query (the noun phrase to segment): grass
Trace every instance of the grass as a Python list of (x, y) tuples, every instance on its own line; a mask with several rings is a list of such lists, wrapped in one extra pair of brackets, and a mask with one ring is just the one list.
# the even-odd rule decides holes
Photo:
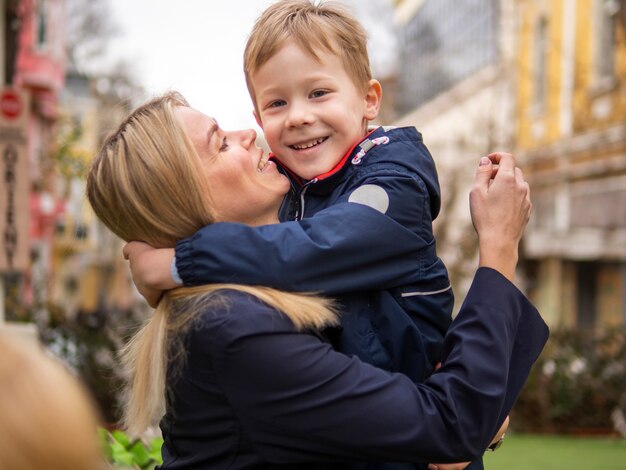
[(591, 469), (614, 470), (626, 470), (626, 441), (615, 438), (577, 437), (509, 434), (501, 448), (495, 452), (486, 454), (484, 458), (485, 470), (587, 470)]

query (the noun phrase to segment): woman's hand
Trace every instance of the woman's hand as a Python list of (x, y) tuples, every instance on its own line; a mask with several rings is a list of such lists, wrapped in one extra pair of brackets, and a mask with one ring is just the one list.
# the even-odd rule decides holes
[(530, 190), (521, 170), (515, 167), (515, 160), (513, 155), (505, 153), (494, 153), (482, 158), (476, 173), (475, 182), (470, 193), (470, 207), (473, 223), (479, 238), (479, 265), (494, 268), (509, 279), (513, 280), (518, 257), (518, 246), (531, 213)]
[(155, 308), (160, 300), (164, 291), (177, 287), (170, 274), (170, 269), (174, 256), (174, 249), (169, 248), (157, 249), (143, 242), (134, 241), (125, 245), (123, 249), (123, 254), (125, 259), (129, 260), (132, 279), (139, 292), (146, 300), (151, 307)]

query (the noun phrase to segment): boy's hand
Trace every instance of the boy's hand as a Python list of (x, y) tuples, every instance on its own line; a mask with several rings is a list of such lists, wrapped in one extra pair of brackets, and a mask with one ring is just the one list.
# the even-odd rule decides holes
[(125, 259), (129, 260), (130, 269), (133, 281), (139, 292), (146, 300), (151, 307), (155, 308), (165, 291), (179, 286), (172, 280), (170, 273), (170, 269), (174, 256), (175, 252), (173, 248), (156, 249), (149, 245), (142, 242), (134, 241), (125, 245), (123, 249), (123, 254)]
[(458, 463), (436, 464), (429, 464), (428, 466), (428, 470), (462, 470), (466, 468), (471, 462), (462, 462)]
[(466, 467), (473, 462), (459, 462), (457, 463), (434, 463), (428, 464), (428, 470), (462, 470)]

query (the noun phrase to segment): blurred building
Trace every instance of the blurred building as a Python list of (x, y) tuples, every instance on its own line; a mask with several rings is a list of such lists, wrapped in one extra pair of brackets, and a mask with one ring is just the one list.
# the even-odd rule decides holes
[(437, 164), (443, 197), (442, 211), (435, 223), (438, 251), (448, 268), (457, 299), (463, 298), (476, 266), (477, 242), (469, 214), (468, 193), (480, 157), (493, 151), (511, 149), (514, 130), (513, 75), (511, 71), (514, 37), (512, 25), (514, 12), (512, 0), (396, 0), (396, 20), (399, 30), (399, 64), (397, 76), (383, 82), (383, 116), (392, 117), (394, 124), (415, 126), (420, 131)]
[(147, 306), (132, 284), (127, 263), (122, 256), (123, 242), (100, 223), (92, 211), (85, 194), (85, 174), (106, 135), (123, 120), (132, 104), (130, 97), (138, 91), (117, 67), (114, 76), (102, 74), (87, 76), (69, 66), (66, 72), (65, 86), (60, 96), (58, 121), (50, 154), (53, 160), (60, 187), (64, 188), (65, 211), (56, 217), (52, 249), (52, 267), (46, 306), (50, 320), (41, 331), (42, 338), (51, 352), (62, 358), (84, 381), (91, 391), (105, 421), (112, 423), (119, 419), (119, 392), (122, 387), (122, 377), (115, 354), (125, 338), (147, 315)]
[[(53, 228), (56, 216), (64, 210), (64, 200), (58, 193), (48, 151), (58, 113), (58, 96), (64, 84), (65, 51), (64, 32), (64, 0), (2, 0), (0, 6), (3, 14), (0, 19), (2, 62), (2, 97), (0, 104), (3, 121), (3, 129), (0, 138), (2, 148), (3, 192), (0, 198), (2, 209), (2, 251), (4, 256), (0, 268), (0, 280), (8, 317), (20, 318), (27, 307), (42, 300), (46, 295), (51, 264)], [(21, 128), (11, 130), (11, 119), (18, 117), (24, 122)]]
[(56, 218), (53, 251), (53, 270), (48, 301), (61, 309), (66, 317), (73, 317), (77, 314), (102, 313), (116, 309), (124, 311), (136, 303), (136, 292), (132, 285), (126, 262), (122, 258), (122, 241), (105, 228), (94, 215), (85, 197), (85, 173), (91, 161), (98, 150), (104, 137), (114, 125), (122, 120), (131, 105), (130, 101), (119, 95), (119, 86), (112, 86), (110, 78), (104, 76), (90, 78), (68, 67), (65, 86), (60, 96), (60, 116), (56, 131), (52, 152), (58, 175), (63, 181), (66, 210)]
[[(134, 295), (126, 268), (121, 257), (121, 243), (97, 223), (84, 198), (84, 172), (106, 132), (130, 107), (128, 95), (136, 91), (123, 76), (87, 78), (68, 68), (65, 37), (68, 19), (64, 0), (0, 0), (1, 73), (4, 80), (0, 96), (0, 119), (7, 114), (11, 119), (12, 105), (23, 110), (24, 126), (17, 130), (24, 154), (17, 158), (22, 166), (7, 165), (13, 154), (0, 157), (3, 184), (0, 196), (0, 253), (0, 271), (2, 312), (9, 319), (22, 320), (48, 314), (51, 307), (71, 316), (78, 312), (92, 312), (112, 303), (125, 309)], [(3, 126), (0, 132), (2, 155), (14, 147), (16, 139)], [(3, 100), (7, 89), (21, 105)]]
[(30, 103), (27, 143), (29, 159), (29, 171), (31, 184), (30, 205), (30, 226), (31, 266), (25, 273), (21, 285), (15, 286), (20, 291), (22, 299), (26, 305), (43, 302), (47, 295), (49, 278), (52, 266), (52, 240), (56, 217), (65, 210), (65, 200), (60, 192), (53, 168), (54, 163), (50, 158), (49, 151), (53, 138), (54, 126), (57, 120), (59, 95), (64, 85), (65, 69), (65, 23), (64, 0), (20, 0), (18, 8), (19, 39), (13, 83), (17, 88), (25, 90), (29, 97)]
[(496, 150), (515, 151), (533, 190), (534, 213), (523, 243), (523, 286), (553, 326), (590, 327), (625, 323), (626, 314), (626, 94), (626, 2), (622, 0), (394, 0), (400, 37), (398, 74), (384, 83), (383, 115), (398, 125), (414, 125), (420, 130), (438, 166), (444, 201), (443, 211), (435, 225), (440, 255), (448, 267), (459, 298), (475, 266), (475, 238), (469, 220), (467, 194), (479, 156)]
[(517, 149), (533, 193), (534, 212), (524, 242), (530, 285), (530, 294), (551, 324), (585, 328), (624, 323), (626, 315), (626, 7), (624, 0), (519, 0), (516, 5), (519, 21), (517, 49)]

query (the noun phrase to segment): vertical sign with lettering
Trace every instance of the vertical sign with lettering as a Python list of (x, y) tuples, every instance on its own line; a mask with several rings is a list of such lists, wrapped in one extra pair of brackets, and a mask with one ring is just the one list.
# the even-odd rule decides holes
[(13, 272), (26, 270), (29, 260), (29, 180), (27, 146), (27, 118), (28, 110), (27, 95), (23, 91), (12, 88), (4, 88), (0, 93), (0, 272)]

